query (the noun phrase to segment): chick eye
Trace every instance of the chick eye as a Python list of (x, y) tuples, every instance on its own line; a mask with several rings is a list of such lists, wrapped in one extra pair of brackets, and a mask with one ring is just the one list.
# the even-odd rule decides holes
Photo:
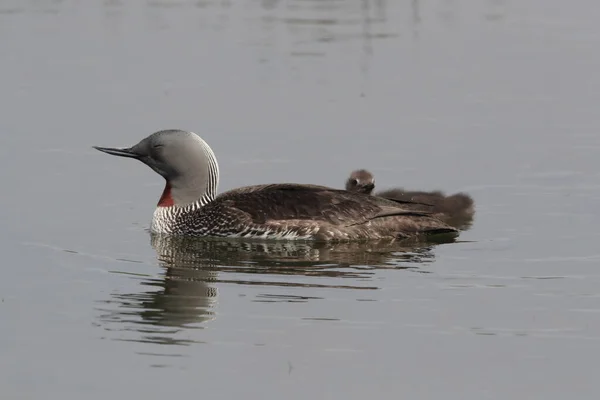
[(359, 180), (357, 179), (353, 179), (353, 181), (352, 181), (354, 185), (358, 185), (359, 184)]

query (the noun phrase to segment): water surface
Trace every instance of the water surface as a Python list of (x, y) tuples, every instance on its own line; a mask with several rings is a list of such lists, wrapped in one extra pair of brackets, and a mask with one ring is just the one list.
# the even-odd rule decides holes
[[(2, 268), (0, 315), (0, 388), (3, 398), (105, 399), (201, 395), (213, 398), (307, 398), (532, 399), (597, 398), (600, 388), (595, 378), (600, 350), (600, 282), (598, 240), (600, 181), (598, 105), (600, 101), (599, 3), (589, 0), (470, 1), (466, 0), (110, 1), (14, 1), (0, 3), (1, 104), (0, 173), (3, 189), (0, 204)], [(213, 147), (221, 167), (221, 191), (244, 185), (274, 182), (303, 182), (341, 187), (352, 168), (370, 168), (379, 188), (439, 189), (470, 192), (477, 204), (475, 224), (454, 243), (406, 245), (384, 243), (344, 246), (206, 241), (164, 244), (151, 238), (146, 229), (164, 182), (140, 162), (112, 158), (94, 151), (91, 146), (127, 146), (164, 127), (195, 130)]]

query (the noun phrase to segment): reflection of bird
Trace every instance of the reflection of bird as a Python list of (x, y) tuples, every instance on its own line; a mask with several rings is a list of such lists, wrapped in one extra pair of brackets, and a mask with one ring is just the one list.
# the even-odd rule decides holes
[(103, 305), (100, 319), (109, 331), (118, 331), (119, 340), (130, 340), (166, 344), (188, 344), (193, 340), (189, 334), (189, 328), (201, 328), (217, 317), (216, 307), (219, 284), (262, 286), (254, 301), (272, 301), (295, 302), (309, 301), (315, 294), (311, 292), (270, 291), (272, 287), (295, 287), (369, 291), (379, 289), (378, 269), (410, 270), (424, 273), (428, 272), (424, 265), (434, 261), (433, 243), (426, 244), (416, 239), (400, 241), (391, 239), (375, 241), (334, 243), (330, 242), (270, 241), (204, 238), (151, 234), (151, 244), (164, 271), (159, 277), (144, 277), (138, 290), (132, 293), (112, 293), (110, 301), (101, 303), (117, 306), (109, 307)]
[(185, 269), (226, 272), (278, 274), (293, 275), (317, 275), (347, 277), (356, 277), (356, 270), (343, 268), (356, 266), (362, 268), (383, 268), (387, 265), (396, 265), (401, 262), (416, 263), (433, 260), (432, 243), (425, 244), (417, 240), (396, 241), (391, 239), (363, 242), (346, 242), (338, 243), (324, 242), (270, 241), (181, 237), (152, 234), (152, 245), (155, 249), (162, 264), (169, 268), (171, 275)]
[(215, 318), (215, 313), (214, 309), (218, 292), (213, 282), (216, 278), (217, 272), (209, 270), (173, 269), (168, 268), (162, 276), (157, 278), (144, 278), (141, 282), (140, 290), (130, 293), (113, 293), (108, 304), (116, 304), (117, 308), (103, 309), (104, 313), (100, 318), (106, 324), (118, 323), (123, 326), (115, 330), (131, 332), (139, 331), (142, 337), (134, 339), (142, 341), (170, 344), (186, 344), (189, 340), (177, 337), (177, 330), (169, 329), (175, 327), (184, 327), (189, 328), (209, 322)]
[(153, 215), (151, 232), (177, 235), (233, 237), (274, 239), (304, 239), (326, 241), (344, 241), (389, 238), (403, 238), (441, 233), (455, 233), (456, 229), (433, 217), (427, 211), (415, 208), (410, 202), (401, 202), (314, 185), (286, 184), (261, 185), (239, 188), (216, 196), (219, 174), (217, 161), (211, 148), (197, 134), (179, 130), (167, 130), (154, 133), (132, 147), (123, 149), (94, 147), (99, 150), (112, 155), (134, 158), (143, 162), (166, 179), (166, 186)]
[(141, 312), (143, 318), (156, 324), (166, 326), (182, 326), (191, 324), (204, 323), (214, 319), (214, 308), (216, 304), (218, 292), (216, 287), (210, 283), (216, 279), (217, 273), (213, 271), (199, 271), (172, 269), (168, 268), (163, 279), (148, 284), (161, 288), (159, 291), (146, 293), (151, 300), (144, 304), (145, 311)]
[[(463, 193), (459, 193), (447, 196), (441, 191), (407, 191), (402, 188), (396, 188), (375, 193), (374, 196), (403, 201), (411, 201), (419, 204), (413, 206), (418, 210), (433, 212), (434, 216), (445, 222), (455, 227), (464, 228), (470, 225), (475, 211), (472, 198), (467, 194)], [(367, 170), (362, 169), (353, 171), (346, 182), (346, 190), (353, 192), (366, 194), (370, 195), (375, 187), (375, 180), (373, 175)]]
[[(138, 331), (144, 336), (140, 340), (152, 342), (174, 344), (186, 344), (189, 340), (177, 338), (173, 329), (166, 330), (163, 328), (184, 327), (189, 328), (199, 324), (207, 323), (215, 318), (215, 309), (218, 293), (216, 283), (218, 272), (210, 268), (210, 264), (200, 262), (197, 257), (181, 248), (157, 241), (152, 238), (151, 243), (157, 253), (159, 264), (165, 268), (164, 272), (158, 277), (146, 278), (141, 281), (141, 290), (131, 293), (112, 293), (112, 301), (120, 306), (116, 309), (110, 311), (101, 318), (107, 323), (121, 322), (128, 323), (135, 321), (135, 326), (142, 324), (137, 328), (124, 328), (128, 331)], [(140, 321), (136, 321), (135, 315), (139, 316)]]

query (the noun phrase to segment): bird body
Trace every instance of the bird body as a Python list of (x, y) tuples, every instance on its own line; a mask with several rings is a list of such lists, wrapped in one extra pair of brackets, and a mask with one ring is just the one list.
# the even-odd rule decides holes
[(153, 215), (150, 231), (160, 234), (205, 237), (205, 236), (294, 240), (351, 241), (390, 238), (404, 238), (443, 233), (455, 233), (456, 229), (434, 217), (426, 210), (421, 210), (411, 202), (391, 200), (322, 186), (290, 183), (257, 185), (238, 188), (216, 196), (219, 177), (218, 163), (212, 149), (195, 133), (178, 130), (168, 130), (154, 133), (131, 148), (116, 148), (94, 147), (111, 155), (139, 159), (165, 178), (166, 184)]
[[(417, 211), (421, 211), (428, 212), (443, 221), (448, 223), (453, 226), (465, 227), (469, 225), (475, 212), (473, 199), (467, 193), (458, 193), (448, 196), (443, 192), (438, 190), (434, 191), (408, 191), (400, 187), (377, 192), (373, 196), (404, 202), (410, 202), (414, 203), (413, 208)], [(346, 182), (346, 190), (356, 193), (371, 195), (375, 187), (375, 179), (372, 173), (364, 169), (360, 169), (352, 172)]]

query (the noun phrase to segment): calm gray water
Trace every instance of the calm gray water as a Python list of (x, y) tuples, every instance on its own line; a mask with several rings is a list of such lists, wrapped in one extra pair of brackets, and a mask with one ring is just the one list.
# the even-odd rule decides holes
[[(0, 252), (3, 258), (0, 285), (0, 392), (2, 399), (158, 399), (181, 397), (264, 399), (596, 399), (600, 393), (600, 251), (598, 245), (600, 185), (600, 3), (594, 0), (450, 0), (124, 1), (14, 0), (0, 2), (0, 181)], [(352, 168), (371, 168), (381, 189), (395, 186), (469, 192), (478, 204), (474, 225), (455, 243), (405, 248), (387, 244), (324, 246), (230, 242), (154, 242), (146, 230), (164, 182), (142, 163), (102, 155), (90, 146), (127, 146), (164, 127), (197, 131), (213, 147), (221, 166), (221, 191), (244, 185), (274, 182), (303, 182), (341, 187)]]

